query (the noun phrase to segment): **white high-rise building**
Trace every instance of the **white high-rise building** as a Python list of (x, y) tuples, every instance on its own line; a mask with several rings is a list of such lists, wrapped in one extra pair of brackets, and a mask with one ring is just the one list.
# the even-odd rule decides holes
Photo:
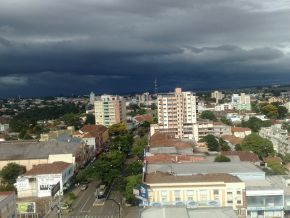
[(194, 125), (196, 122), (196, 96), (191, 92), (182, 92), (181, 88), (176, 88), (174, 93), (159, 94), (157, 99), (158, 109), (158, 124), (155, 129), (160, 131), (169, 132), (173, 132), (177, 138), (198, 139), (197, 133), (194, 129)]
[(117, 123), (126, 122), (126, 108), (125, 101), (121, 96), (115, 95), (102, 95), (98, 100), (94, 102), (95, 112), (95, 121), (96, 125), (101, 124), (99, 125), (103, 125), (107, 127)]
[(90, 104), (93, 105), (94, 105), (95, 98), (95, 94), (96, 93), (92, 92), (90, 94)]
[(240, 95), (238, 94), (233, 94), (232, 97), (231, 102), (234, 108), (238, 110), (251, 110), (251, 100), (250, 95), (244, 94), (246, 93), (241, 93)]
[(221, 101), (224, 97), (224, 94), (223, 93), (218, 91), (215, 91), (211, 93), (211, 98), (215, 98), (216, 99), (216, 103), (218, 103), (220, 99)]

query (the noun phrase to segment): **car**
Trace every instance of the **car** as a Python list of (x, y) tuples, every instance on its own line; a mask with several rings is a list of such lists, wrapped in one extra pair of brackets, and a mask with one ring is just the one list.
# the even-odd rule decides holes
[(81, 190), (83, 191), (87, 189), (88, 188), (88, 184), (81, 184), (80, 189)]
[(60, 209), (62, 210), (66, 210), (70, 209), (70, 205), (67, 203), (60, 203)]

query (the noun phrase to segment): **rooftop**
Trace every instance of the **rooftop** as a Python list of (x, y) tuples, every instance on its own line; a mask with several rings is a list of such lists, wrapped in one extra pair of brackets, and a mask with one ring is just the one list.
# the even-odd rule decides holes
[(226, 141), (227, 141), (234, 145), (239, 144), (241, 144), (243, 140), (244, 139), (231, 135), (223, 135), (222, 138), (223, 139)]
[(186, 176), (176, 176), (169, 173), (159, 172), (154, 172), (145, 175), (145, 183), (196, 183), (203, 182), (201, 183), (212, 182), (221, 182), (230, 183), (241, 182), (241, 181), (238, 177), (231, 175), (223, 173), (202, 174)]
[(29, 141), (30, 142), (22, 141), (4, 142), (0, 142), (0, 160), (14, 160), (35, 159), (46, 159), (51, 154), (67, 154), (76, 153), (79, 149), (81, 145), (80, 143), (64, 141), (51, 140), (47, 142), (43, 142)]
[(148, 164), (147, 167), (147, 173), (151, 173), (156, 171), (165, 172), (169, 172), (173, 171), (175, 174), (180, 175), (192, 175), (197, 174), (220, 173), (226, 173), (230, 174), (237, 173), (264, 173), (263, 171), (253, 164), (249, 162), (199, 162), (197, 163), (176, 163), (154, 164)]
[(145, 157), (145, 160), (149, 163), (169, 163), (186, 162), (198, 162), (206, 160), (204, 158), (204, 157), (197, 156), (197, 157), (192, 156), (188, 155), (173, 155), (161, 154), (158, 154), (154, 155)]
[(232, 127), (231, 130), (233, 132), (240, 132), (251, 131), (251, 129), (246, 127)]
[(229, 156), (238, 156), (240, 160), (240, 161), (251, 162), (260, 162), (260, 160), (258, 156), (256, 154), (249, 151), (221, 151), (222, 155)]
[(81, 129), (82, 132), (87, 133), (89, 132), (93, 133), (97, 132), (100, 133), (100, 132), (102, 133), (106, 131), (108, 129), (105, 126), (101, 125), (84, 125)]
[(40, 164), (35, 166), (30, 170), (28, 171), (24, 174), (25, 176), (30, 175), (50, 174), (57, 174), (62, 172), (72, 164), (68, 163), (65, 162), (60, 161), (58, 161), (60, 162), (55, 162), (48, 164)]
[(150, 146), (151, 148), (156, 147), (168, 147), (185, 148), (193, 148), (192, 144), (188, 142), (182, 141), (178, 139), (175, 138), (173, 134), (165, 133), (156, 132), (151, 138), (150, 141)]

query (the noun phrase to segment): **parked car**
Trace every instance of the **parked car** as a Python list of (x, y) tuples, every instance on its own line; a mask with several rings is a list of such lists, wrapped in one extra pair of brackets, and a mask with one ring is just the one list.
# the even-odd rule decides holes
[(86, 182), (85, 184), (81, 184), (80, 189), (81, 190), (83, 191), (87, 189), (88, 188), (88, 184)]

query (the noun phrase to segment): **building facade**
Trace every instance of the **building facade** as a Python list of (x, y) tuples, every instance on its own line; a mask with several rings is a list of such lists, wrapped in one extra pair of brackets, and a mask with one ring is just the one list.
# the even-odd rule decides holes
[(197, 128), (193, 128), (196, 129), (198, 129), (198, 134), (199, 140), (206, 136), (210, 134), (216, 136), (216, 137), (220, 137), (224, 135), (230, 135), (231, 133), (231, 126), (229, 126), (220, 122), (197, 122)]
[(157, 101), (158, 103), (158, 124), (157, 129), (164, 130), (175, 133), (176, 138), (189, 139), (193, 139), (197, 140), (199, 135), (194, 135), (194, 125), (196, 122), (196, 96), (191, 92), (183, 92), (181, 88), (176, 88), (174, 93), (170, 93), (162, 94), (158, 95)]
[(245, 188), (245, 183), (236, 177), (228, 174), (210, 174), (186, 176), (178, 176), (168, 173), (157, 172), (145, 175), (144, 183), (147, 185), (148, 193), (148, 206), (163, 206), (167, 205), (184, 206), (188, 208), (217, 207), (231, 207), (240, 213), (245, 213), (245, 204), (244, 200)]
[(282, 129), (282, 125), (280, 124), (276, 124), (269, 127), (262, 127), (259, 133), (260, 136), (269, 140), (273, 143), (273, 147), (276, 152), (284, 154), (287, 153), (289, 153), (290, 149), (290, 142), (287, 130)]
[(231, 100), (231, 102), (234, 108), (238, 110), (251, 110), (251, 100), (250, 95), (244, 94), (246, 93), (241, 93), (240, 95), (238, 94), (233, 94)]
[(98, 100), (94, 102), (95, 112), (95, 121), (96, 125), (103, 125), (107, 127), (116, 124), (123, 122), (125, 123), (126, 121), (126, 107), (125, 100), (120, 96), (114, 95), (102, 95)]
[(216, 103), (218, 103), (220, 99), (221, 101), (224, 97), (224, 94), (223, 93), (218, 91), (215, 91), (211, 93), (211, 98), (215, 98), (216, 99)]

